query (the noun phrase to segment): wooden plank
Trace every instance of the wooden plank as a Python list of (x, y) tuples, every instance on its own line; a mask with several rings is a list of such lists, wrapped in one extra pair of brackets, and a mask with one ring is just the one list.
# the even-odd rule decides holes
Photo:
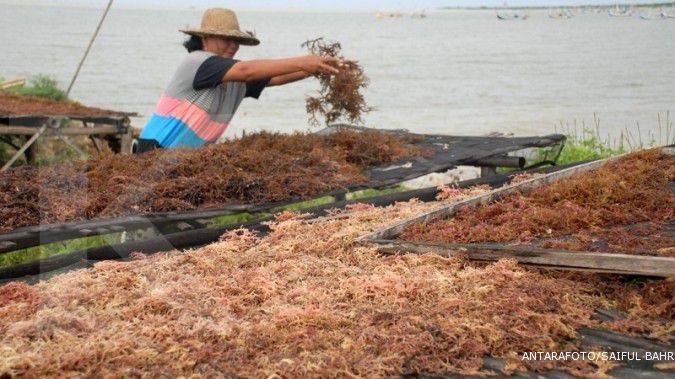
[(606, 330), (587, 328), (582, 328), (578, 330), (581, 336), (581, 343), (585, 346), (598, 346), (608, 348), (613, 351), (628, 351), (651, 352), (669, 352), (675, 347), (671, 344), (670, 346), (661, 344), (654, 341), (639, 337), (630, 336), (619, 333)]
[(125, 154), (132, 154), (133, 133), (130, 125), (126, 127), (126, 132), (121, 136), (120, 147), (120, 152), (118, 153)]
[(406, 252), (420, 254), (431, 253), (447, 257), (467, 255), (471, 260), (484, 261), (495, 261), (507, 258), (514, 259), (523, 264), (541, 267), (565, 270), (579, 270), (595, 272), (660, 277), (675, 277), (675, 258), (652, 256), (642, 256), (582, 251), (572, 251), (534, 248), (526, 246), (514, 246), (494, 244), (444, 244), (420, 243), (386, 240), (373, 240), (369, 242), (378, 244), (378, 251), (388, 254), (395, 254)]
[(22, 78), (20, 79), (8, 80), (1, 83), (0, 85), (0, 89), (4, 90), (9, 89), (15, 87), (20, 87), (25, 85), (26, 81), (26, 80)]
[(428, 222), (437, 219), (451, 216), (461, 209), (467, 207), (475, 207), (483, 204), (487, 204), (511, 194), (535, 188), (552, 183), (558, 180), (595, 169), (612, 160), (618, 159), (619, 157), (605, 159), (591, 162), (552, 173), (546, 175), (503, 187), (456, 203), (449, 204), (445, 204), (435, 209), (418, 216), (408, 219), (361, 237), (356, 240), (359, 242), (367, 242), (373, 240), (393, 239), (409, 226)]
[(101, 154), (102, 152), (102, 148), (100, 142), (96, 139), (94, 135), (90, 135), (89, 137), (93, 144), (98, 154)]
[(86, 122), (94, 124), (99, 124), (110, 125), (118, 127), (123, 127), (128, 120), (127, 114), (103, 116), (72, 115), (62, 114), (51, 115), (39, 114), (0, 114), (0, 122), (10, 126), (38, 126), (50, 119), (65, 120), (69, 119), (75, 121)]
[[(119, 129), (115, 126), (98, 126), (100, 127), (86, 128), (77, 128), (73, 127), (67, 128), (49, 129), (43, 134), (47, 136), (57, 135), (72, 136), (78, 136), (119, 134)], [(39, 131), (33, 127), (9, 126), (11, 127), (0, 127), (0, 134), (7, 135), (25, 135), (32, 136)]]
[[(101, 145), (94, 135), (89, 135), (89, 138), (92, 142), (98, 154), (101, 154), (103, 150)], [(82, 121), (83, 127), (87, 128), (91, 127), (86, 121)]]

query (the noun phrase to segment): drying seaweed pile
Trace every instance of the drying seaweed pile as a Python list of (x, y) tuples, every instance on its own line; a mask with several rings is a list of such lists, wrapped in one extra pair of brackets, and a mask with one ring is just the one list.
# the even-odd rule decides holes
[(623, 254), (646, 255), (655, 255), (675, 258), (675, 221), (665, 222), (645, 222), (627, 225), (600, 227), (595, 226), (570, 235), (553, 238), (546, 238), (533, 241), (533, 245), (543, 248), (582, 251), (614, 252)]
[(673, 256), (675, 211), (675, 195), (669, 187), (669, 183), (675, 181), (675, 157), (656, 150), (650, 150), (636, 153), (608, 163), (596, 170), (578, 175), (526, 193), (514, 195), (482, 207), (462, 210), (451, 218), (408, 228), (401, 236), (403, 240), (460, 243), (499, 242), (526, 243), (547, 248), (561, 248), (566, 250), (616, 252), (632, 254)]
[[(0, 288), (0, 372), (20, 377), (66, 376), (229, 377), (382, 377), (432, 373), (489, 374), (480, 361), (487, 355), (506, 359), (506, 373), (524, 369), (542, 371), (556, 367), (576, 375), (599, 376), (612, 366), (606, 362), (576, 361), (559, 362), (522, 361), (518, 355), (525, 351), (574, 351), (575, 329), (582, 326), (632, 329), (664, 340), (672, 330), (673, 282), (626, 282), (590, 274), (565, 274), (523, 268), (509, 260), (487, 265), (433, 255), (380, 256), (374, 247), (357, 245), (354, 241), (359, 235), (431, 209), (430, 205), (412, 201), (380, 209), (361, 204), (332, 219), (310, 224), (286, 215), (270, 225), (273, 231), (263, 239), (243, 229), (225, 234), (219, 243), (185, 253), (173, 252), (150, 256), (136, 255), (132, 262), (100, 262), (92, 268), (68, 273), (34, 286), (13, 282)], [(622, 324), (604, 324), (591, 318), (597, 307), (618, 308), (629, 316)]]
[(0, 115), (41, 115), (64, 116), (124, 116), (123, 113), (85, 106), (79, 103), (72, 101), (57, 101), (41, 97), (18, 95), (0, 91)]
[[(306, 107), (311, 125), (318, 126), (322, 123), (318, 120), (323, 117), (327, 125), (342, 118), (351, 123), (361, 123), (363, 114), (372, 110), (367, 105), (361, 91), (368, 87), (368, 79), (365, 75), (362, 68), (355, 62), (347, 61), (340, 73), (335, 75), (317, 74), (321, 87), (318, 96), (306, 98)], [(301, 45), (308, 49), (311, 54), (342, 59), (341, 52), (342, 48), (339, 42), (330, 43), (321, 38), (307, 41)]]
[(197, 150), (180, 150), (156, 151), (140, 156), (111, 155), (88, 161), (79, 161), (59, 166), (38, 168), (19, 168), (0, 174), (0, 232), (24, 226), (143, 213), (210, 208), (234, 204), (256, 204), (307, 198), (351, 185), (368, 183), (360, 173), (363, 168), (390, 162), (398, 158), (430, 153), (425, 149), (412, 145), (415, 141), (402, 139), (380, 132), (355, 132), (346, 130), (325, 136), (298, 133), (291, 135), (261, 133)]

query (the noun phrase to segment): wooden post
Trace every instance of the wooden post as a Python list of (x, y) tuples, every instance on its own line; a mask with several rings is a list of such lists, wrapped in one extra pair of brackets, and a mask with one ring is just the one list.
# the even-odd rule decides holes
[[(35, 164), (37, 160), (38, 150), (39, 141), (36, 140), (33, 144), (28, 147), (25, 152), (26, 160), (29, 165), (31, 165)], [(26, 137), (26, 141), (30, 140), (28, 139), (30, 138)]]
[(132, 130), (131, 126), (127, 124), (126, 127), (126, 132), (121, 136), (120, 149), (119, 153), (124, 154), (131, 154), (132, 152), (132, 147), (133, 139)]
[[(89, 135), (89, 138), (92, 142), (98, 154), (101, 154), (102, 153), (102, 149), (99, 141), (97, 140), (95, 135)], [(89, 126), (87, 122), (83, 121), (82, 122), (84, 128), (89, 128)]]
[(497, 175), (496, 167), (492, 166), (482, 166), (480, 167), (481, 171), (481, 178), (485, 178), (495, 176)]
[(90, 135), (89, 137), (92, 142), (94, 145), (95, 149), (96, 149), (98, 154), (101, 154), (102, 152), (102, 148), (99, 141), (98, 141), (94, 135)]

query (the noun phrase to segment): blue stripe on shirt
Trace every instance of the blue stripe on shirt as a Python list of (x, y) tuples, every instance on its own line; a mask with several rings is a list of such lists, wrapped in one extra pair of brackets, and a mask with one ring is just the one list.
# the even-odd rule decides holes
[(156, 140), (163, 148), (190, 147), (195, 148), (205, 145), (207, 141), (203, 140), (192, 131), (187, 124), (176, 118), (171, 116), (160, 116), (154, 113), (141, 133), (140, 138)]

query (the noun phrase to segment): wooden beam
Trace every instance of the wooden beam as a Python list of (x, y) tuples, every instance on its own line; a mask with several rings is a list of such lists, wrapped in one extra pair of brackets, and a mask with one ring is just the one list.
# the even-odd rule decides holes
[[(92, 142), (99, 155), (103, 152), (100, 142), (98, 141), (94, 135), (88, 135), (89, 138)], [(85, 121), (81, 121), (84, 127), (86, 128), (90, 128), (91, 126)]]
[[(78, 128), (74, 127), (53, 129), (51, 128), (45, 131), (44, 135), (49, 136), (61, 135), (66, 136), (77, 136), (100, 135), (120, 134), (119, 129), (115, 126), (99, 126), (101, 127), (85, 128)], [(0, 127), (0, 135), (24, 135), (33, 136), (38, 130), (39, 128), (31, 127), (10, 126), (12, 127)]]
[(496, 261), (507, 258), (514, 259), (522, 264), (553, 269), (584, 271), (630, 275), (661, 277), (675, 277), (675, 258), (671, 258), (655, 256), (643, 256), (582, 251), (574, 251), (534, 248), (529, 246), (517, 246), (494, 244), (446, 244), (420, 243), (386, 240), (374, 240), (373, 243), (377, 244), (378, 251), (387, 254), (413, 253), (418, 254), (432, 253), (446, 257), (462, 256), (467, 255), (471, 260), (482, 261)]
[(0, 83), (0, 89), (4, 90), (9, 89), (15, 87), (20, 87), (25, 85), (26, 80), (22, 78), (23, 79), (18, 79), (3, 81), (5, 82)]
[[(37, 140), (27, 149), (26, 150), (24, 154), (25, 154), (26, 162), (30, 165), (34, 165), (37, 161), (39, 140)], [(24, 138), (28, 139), (32, 137), (25, 136)]]
[(130, 125), (126, 125), (126, 131), (121, 137), (120, 145), (120, 149), (119, 153), (124, 154), (131, 154), (132, 152), (133, 137), (133, 133), (132, 129)]
[(93, 144), (98, 154), (101, 154), (103, 150), (102, 149), (100, 142), (96, 139), (94, 135), (89, 135), (89, 137)]

